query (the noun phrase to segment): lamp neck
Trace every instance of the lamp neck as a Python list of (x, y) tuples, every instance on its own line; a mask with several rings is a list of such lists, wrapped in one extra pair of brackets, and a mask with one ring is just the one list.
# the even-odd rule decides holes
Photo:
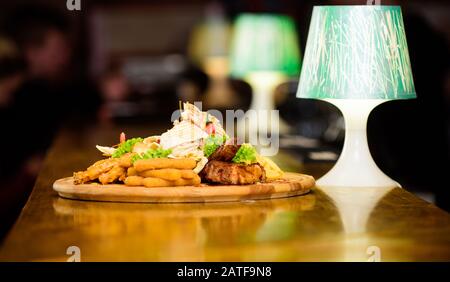
[(244, 79), (251, 85), (254, 90), (259, 91), (274, 91), (277, 86), (287, 80), (287, 77), (283, 73), (275, 71), (256, 71), (248, 74)]
[(378, 105), (387, 101), (382, 99), (368, 99), (370, 100), (362, 99), (325, 99), (329, 102), (336, 106), (342, 113), (345, 119), (345, 123), (346, 131), (353, 130), (366, 130), (368, 117), (371, 111)]

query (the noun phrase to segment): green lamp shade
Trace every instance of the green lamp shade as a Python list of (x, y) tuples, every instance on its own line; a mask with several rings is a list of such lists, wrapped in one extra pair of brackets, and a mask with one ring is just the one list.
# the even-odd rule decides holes
[(281, 15), (265, 14), (242, 14), (237, 18), (235, 23), (231, 49), (231, 74), (236, 77), (243, 77), (252, 72), (263, 71), (277, 71), (289, 76), (294, 76), (299, 74), (300, 70), (300, 52), (294, 23), (290, 17)]
[(333, 99), (410, 99), (416, 97), (402, 15), (400, 6), (375, 6), (314, 6), (309, 32), (297, 95), (302, 98)]

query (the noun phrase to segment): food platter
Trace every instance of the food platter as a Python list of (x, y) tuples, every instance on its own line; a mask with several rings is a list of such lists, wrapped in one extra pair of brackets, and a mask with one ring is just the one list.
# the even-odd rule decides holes
[(295, 173), (286, 172), (282, 178), (271, 182), (250, 184), (248, 185), (228, 185), (218, 184), (212, 185), (203, 183), (197, 186), (157, 187), (150, 188), (138, 186), (133, 187), (120, 184), (109, 184), (103, 185), (96, 183), (74, 185), (72, 177), (63, 178), (55, 181), (53, 188), (61, 197), (70, 199), (94, 201), (123, 202), (158, 203), (183, 203), (206, 202), (222, 202), (269, 199), (280, 198), (302, 195), (308, 193), (315, 184), (314, 178), (308, 175)]
[(110, 146), (95, 146), (103, 154), (103, 158), (97, 161), (84, 170), (74, 172), (73, 177), (61, 178), (54, 183), (53, 188), (61, 197), (80, 200), (119, 202), (164, 203), (207, 202), (224, 202), (280, 198), (307, 194), (316, 182), (312, 176), (295, 173), (285, 173), (269, 158), (259, 153), (252, 144), (239, 142), (239, 138), (231, 138), (225, 131), (217, 118), (187, 102), (180, 109), (181, 117), (173, 122), (173, 127), (160, 135), (143, 137), (126, 138), (124, 131), (120, 135), (118, 144)]

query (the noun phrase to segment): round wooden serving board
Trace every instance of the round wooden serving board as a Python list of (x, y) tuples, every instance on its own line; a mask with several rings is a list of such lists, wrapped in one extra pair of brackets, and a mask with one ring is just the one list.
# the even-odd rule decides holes
[(158, 187), (152, 188), (127, 186), (122, 184), (115, 184), (103, 185), (95, 183), (88, 184), (74, 185), (72, 177), (65, 178), (57, 180), (53, 185), (53, 189), (62, 197), (71, 199), (97, 201), (124, 202), (170, 203), (193, 202), (215, 202), (238, 201), (280, 198), (301, 195), (309, 192), (311, 188), (315, 185), (315, 181), (313, 177), (308, 175), (293, 173), (285, 173), (284, 178), (272, 182), (247, 185), (218, 185), (202, 184), (198, 186)]

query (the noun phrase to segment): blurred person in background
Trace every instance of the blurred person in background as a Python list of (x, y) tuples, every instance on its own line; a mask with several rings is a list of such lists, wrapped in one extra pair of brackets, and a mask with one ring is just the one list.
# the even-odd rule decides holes
[[(13, 106), (15, 97), (15, 92), (21, 85), (23, 81), (25, 68), (24, 62), (15, 45), (8, 39), (0, 36), (0, 124), (3, 138), (0, 138), (1, 148), (9, 148), (13, 146), (12, 139), (7, 136), (15, 136), (15, 110)], [(23, 160), (18, 157), (10, 159), (11, 150), (3, 150), (3, 157), (0, 163), (0, 179), (5, 179), (16, 170)]]
[(34, 138), (32, 143), (23, 144), (30, 155), (34, 153), (43, 153), (48, 147), (59, 127), (66, 122), (74, 119), (78, 121), (90, 118), (98, 106), (98, 99), (87, 80), (77, 73), (74, 64), (72, 44), (70, 36), (70, 26), (66, 18), (54, 10), (37, 6), (24, 6), (12, 12), (5, 25), (6, 30), (10, 37), (14, 40), (23, 56), (26, 64), (25, 81), (17, 91), (14, 104), (16, 115), (19, 119), (17, 125), (25, 139)]
[[(0, 235), (15, 218), (27, 199), (40, 168), (45, 154), (60, 126), (70, 124), (82, 125), (84, 120), (92, 120), (92, 116), (96, 111), (97, 101), (95, 93), (83, 77), (77, 74), (73, 65), (73, 53), (69, 25), (65, 18), (53, 10), (32, 6), (23, 6), (12, 12), (2, 25), (3, 32), (14, 42), (8, 45), (18, 47), (10, 50), (8, 56), (2, 56), (0, 71), (0, 97), (2, 136), (0, 143), (3, 149), (1, 160), (0, 201)], [(6, 46), (1, 48), (7, 50)]]
[(123, 72), (121, 64), (117, 63), (111, 63), (107, 70), (99, 77), (97, 84), (102, 101), (98, 113), (98, 118), (100, 123), (105, 124), (109, 124), (113, 123), (114, 114), (117, 109), (122, 107), (122, 103), (128, 101), (133, 94), (133, 91), (127, 78)]
[(13, 222), (27, 198), (35, 176), (37, 172), (36, 159), (25, 156), (22, 152), (21, 148), (17, 146), (18, 131), (16, 125), (17, 120), (14, 102), (16, 92), (23, 82), (25, 71), (25, 64), (23, 59), (18, 50), (12, 41), (3, 36), (0, 36), (0, 127), (2, 131), (0, 142), (0, 148), (2, 148), (2, 156), (0, 162), (0, 238)]
[(23, 73), (25, 65), (20, 55), (18, 50), (12, 41), (3, 36), (0, 35), (0, 109), (3, 110), (7, 109), (11, 104), (13, 99), (14, 93), (21, 84), (24, 76)]

